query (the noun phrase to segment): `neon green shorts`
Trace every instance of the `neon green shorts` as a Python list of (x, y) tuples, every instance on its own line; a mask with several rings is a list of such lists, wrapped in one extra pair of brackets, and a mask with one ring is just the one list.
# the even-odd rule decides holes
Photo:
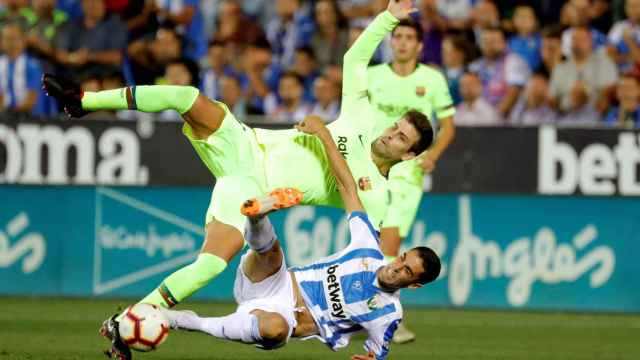
[(246, 219), (240, 212), (241, 204), (248, 199), (259, 196), (267, 192), (266, 183), (264, 176), (263, 157), (257, 142), (253, 129), (239, 122), (225, 106), (226, 115), (219, 129), (212, 134), (206, 139), (199, 140), (194, 138), (191, 127), (186, 122), (183, 127), (183, 133), (189, 140), (201, 159), (215, 177), (216, 181), (205, 220), (205, 225), (214, 219), (234, 227), (243, 233)]
[(386, 216), (383, 222), (383, 228), (393, 227), (397, 227), (402, 238), (406, 237), (409, 232), (414, 221), (423, 195), (423, 181), (424, 175), (422, 170), (416, 160), (408, 160), (395, 165), (390, 171), (389, 176), (388, 185), (391, 196), (391, 202)]

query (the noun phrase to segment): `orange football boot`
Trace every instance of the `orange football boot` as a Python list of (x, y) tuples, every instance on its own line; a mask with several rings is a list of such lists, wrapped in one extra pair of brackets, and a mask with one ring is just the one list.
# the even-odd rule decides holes
[(300, 204), (303, 198), (303, 193), (295, 188), (279, 188), (270, 192), (269, 194), (262, 197), (252, 199), (245, 201), (241, 208), (242, 214), (249, 217), (261, 216), (273, 211), (291, 207)]

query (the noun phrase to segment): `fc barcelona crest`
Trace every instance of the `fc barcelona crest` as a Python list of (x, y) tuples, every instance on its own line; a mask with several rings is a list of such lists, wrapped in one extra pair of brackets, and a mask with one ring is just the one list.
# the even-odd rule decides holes
[(369, 177), (361, 177), (358, 181), (358, 185), (361, 191), (364, 191), (371, 190), (372, 187), (371, 182)]

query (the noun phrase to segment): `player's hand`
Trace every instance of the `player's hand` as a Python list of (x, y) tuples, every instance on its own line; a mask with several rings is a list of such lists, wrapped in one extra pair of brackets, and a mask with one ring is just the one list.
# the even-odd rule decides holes
[(373, 352), (369, 352), (368, 354), (364, 355), (353, 355), (351, 358), (351, 360), (375, 360), (375, 356)]
[(420, 165), (425, 174), (431, 173), (435, 168), (438, 159), (433, 155), (427, 151), (418, 156), (418, 160)]
[(409, 18), (410, 14), (418, 11), (418, 9), (413, 6), (413, 0), (389, 0), (389, 3), (387, 9), (395, 18), (401, 20)]
[(297, 130), (307, 134), (313, 135), (317, 135), (322, 132), (327, 130), (324, 120), (320, 117), (316, 115), (308, 115), (299, 123), (294, 126)]

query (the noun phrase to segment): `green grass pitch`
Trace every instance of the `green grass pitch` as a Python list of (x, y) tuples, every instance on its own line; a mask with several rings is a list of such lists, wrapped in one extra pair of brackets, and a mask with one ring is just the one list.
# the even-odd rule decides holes
[[(420, 335), (418, 340), (412, 344), (391, 347), (390, 359), (546, 359), (570, 360), (575, 359), (640, 359), (640, 315), (538, 313), (427, 309), (410, 308), (406, 310), (405, 322)], [(34, 359), (69, 360), (106, 359), (101, 353), (107, 343), (97, 335), (97, 331), (100, 323), (119, 306), (127, 305), (126, 301), (82, 299), (19, 298), (0, 297), (0, 360)], [(270, 352), (260, 351), (249, 346), (221, 341), (198, 333), (173, 332), (157, 352), (145, 354), (136, 353), (134, 358), (143, 360), (162, 359), (196, 360), (201, 359), (224, 359), (315, 360), (348, 359), (351, 354), (362, 353), (362, 337), (356, 338), (349, 347), (338, 352), (332, 352), (316, 340), (303, 341), (293, 340), (285, 348)], [(233, 304), (199, 303), (187, 304), (198, 313), (215, 316), (225, 314), (233, 310)]]

